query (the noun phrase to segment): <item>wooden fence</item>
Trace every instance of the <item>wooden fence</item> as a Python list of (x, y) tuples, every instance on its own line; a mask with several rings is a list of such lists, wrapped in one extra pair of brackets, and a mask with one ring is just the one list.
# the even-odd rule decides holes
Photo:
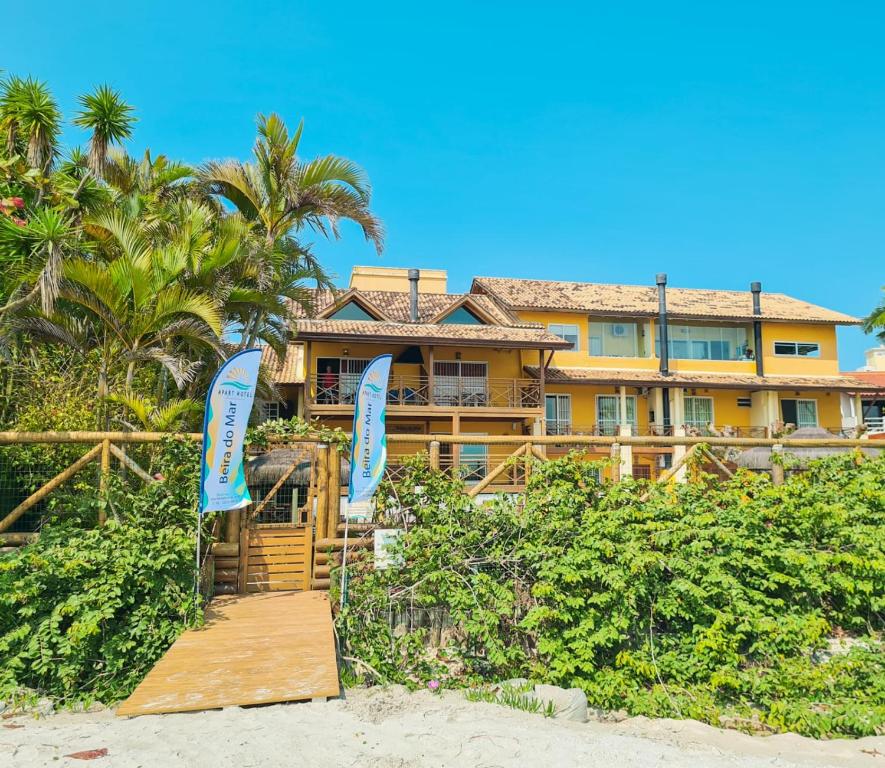
[[(667, 450), (670, 456), (669, 466), (658, 475), (657, 482), (685, 481), (688, 467), (697, 462), (713, 467), (723, 477), (733, 473), (716, 449), (770, 447), (774, 453), (788, 453), (795, 448), (876, 448), (885, 441), (840, 438), (808, 439), (744, 437), (704, 437), (684, 435), (642, 436), (404, 435), (392, 434), (387, 437), (392, 463), (416, 453), (426, 453), (431, 467), (464, 474), (465, 457), (460, 454), (471, 446), (483, 446), (483, 461), (467, 460), (469, 475), (466, 491), (472, 497), (501, 490), (518, 491), (523, 488), (535, 461), (544, 461), (568, 451), (592, 452), (591, 457), (608, 459), (608, 479), (617, 480), (632, 473), (634, 450)], [(105, 502), (110, 474), (114, 469), (147, 484), (156, 481), (133, 457), (134, 446), (155, 444), (170, 435), (150, 432), (0, 432), (0, 462), (4, 446), (70, 446), (86, 448), (70, 464), (0, 512), (0, 550), (20, 546), (33, 539), (34, 532), (10, 530), (21, 518), (90, 465), (96, 469), (94, 491), (98, 501), (98, 524), (103, 525), (107, 518)], [(310, 582), (312, 588), (328, 588), (331, 568), (343, 559), (342, 497), (346, 490), (337, 448), (310, 436), (273, 440), (268, 449), (312, 442), (309, 488), (297, 523), (311, 529)], [(249, 510), (227, 513), (216, 527), (215, 542), (209, 551), (216, 592), (245, 592), (248, 566), (249, 531), (256, 528), (255, 521), (299, 466), (296, 460)], [(347, 559), (363, 557), (370, 544), (371, 525), (351, 525)], [(783, 464), (774, 461), (770, 470), (775, 483), (784, 482)], [(200, 433), (184, 433), (177, 438), (200, 442)]]

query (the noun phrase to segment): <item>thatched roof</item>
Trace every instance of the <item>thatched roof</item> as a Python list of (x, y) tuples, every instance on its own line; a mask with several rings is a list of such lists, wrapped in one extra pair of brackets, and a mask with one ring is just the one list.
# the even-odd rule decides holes
[[(293, 463), (297, 462), (297, 468), (286, 481), (284, 486), (310, 486), (311, 463), (310, 454), (303, 450), (287, 448), (279, 448), (267, 452), (250, 459), (247, 465), (247, 477), (250, 485), (273, 485), (287, 472)], [(343, 452), (340, 456), (341, 466), (341, 482), (344, 486), (349, 483), (349, 457)]]
[[(784, 448), (784, 454), (798, 460), (798, 468), (806, 468), (809, 462), (818, 459), (841, 454), (854, 449), (850, 446), (843, 447), (808, 447)], [(743, 451), (736, 457), (735, 462), (739, 467), (757, 470), (771, 470), (771, 447), (755, 447), (748, 450)], [(819, 427), (802, 427), (790, 434), (788, 438), (803, 439), (844, 439)], [(865, 448), (862, 451), (868, 455), (877, 455), (879, 449)]]

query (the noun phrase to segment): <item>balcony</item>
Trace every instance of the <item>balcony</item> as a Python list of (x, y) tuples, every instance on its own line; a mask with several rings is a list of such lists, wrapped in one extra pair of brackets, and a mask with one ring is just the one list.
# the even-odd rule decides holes
[[(602, 421), (596, 424), (586, 425), (576, 425), (564, 420), (552, 420), (548, 419), (546, 423), (546, 430), (548, 435), (560, 435), (619, 436), (622, 431), (618, 423), (607, 421)], [(708, 436), (735, 437), (755, 437), (763, 438), (768, 436), (768, 430), (764, 427), (736, 427), (725, 425), (708, 425), (702, 426), (685, 424), (684, 429), (686, 436), (704, 437)], [(644, 436), (659, 437), (672, 436), (676, 433), (674, 427), (652, 424), (642, 426), (632, 425), (629, 433), (633, 436)]]
[[(437, 376), (433, 381), (427, 376), (407, 376), (394, 374), (389, 378), (387, 398), (388, 405), (394, 407), (413, 407), (519, 409), (539, 409), (541, 405), (540, 383), (536, 380), (499, 378)], [(358, 374), (321, 374), (310, 377), (311, 402), (317, 406), (353, 406), (360, 378)]]

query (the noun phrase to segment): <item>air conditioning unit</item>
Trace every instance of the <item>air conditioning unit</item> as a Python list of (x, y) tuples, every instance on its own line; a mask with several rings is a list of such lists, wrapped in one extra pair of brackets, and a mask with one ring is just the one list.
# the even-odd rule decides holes
[(627, 326), (624, 324), (612, 324), (611, 329), (612, 335), (616, 337), (625, 337), (628, 333)]

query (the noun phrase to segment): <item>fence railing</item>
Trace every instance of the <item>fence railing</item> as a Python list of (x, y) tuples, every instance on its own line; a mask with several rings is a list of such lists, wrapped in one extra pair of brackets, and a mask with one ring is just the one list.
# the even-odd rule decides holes
[[(541, 391), (539, 382), (534, 379), (436, 376), (433, 380), (425, 376), (410, 376), (393, 374), (389, 379), (387, 399), (390, 406), (425, 406), (478, 408), (482, 407), (527, 408), (539, 408), (541, 404)], [(359, 376), (354, 374), (327, 374), (310, 376), (310, 383), (312, 395), (311, 402), (317, 405), (354, 405)]]
[[(686, 455), (696, 455), (726, 476), (735, 467), (726, 460), (727, 451), (710, 451), (706, 448), (743, 449), (764, 446), (787, 452), (794, 448), (863, 448), (870, 452), (879, 448), (880, 440), (863, 438), (810, 438), (703, 435), (412, 435), (388, 434), (390, 479), (402, 478), (408, 457), (425, 453), (431, 466), (464, 479), (471, 496), (487, 490), (518, 490), (524, 486), (533, 460), (561, 454), (563, 448), (610, 459), (610, 480), (629, 475), (679, 480)], [(138, 452), (169, 436), (163, 433), (127, 432), (50, 432), (38, 433), (0, 432), (0, 548), (34, 529), (37, 525), (20, 526), (26, 515), (42, 514), (48, 498), (75, 479), (84, 486), (81, 495), (95, 497), (100, 525), (107, 518), (104, 502), (110, 473), (119, 472), (134, 482), (154, 482)], [(330, 461), (327, 451), (310, 451), (310, 467), (292, 464), (292, 485), (310, 486), (311, 491), (296, 495), (279, 485), (267, 492), (268, 522), (281, 510), (313, 509), (321, 498), (333, 498), (345, 484), (337, 450)], [(663, 448), (668, 460), (650, 464), (633, 461), (631, 449), (644, 447)], [(280, 438), (265, 450), (308, 442), (323, 448), (317, 436)], [(12, 462), (6, 460), (10, 445), (19, 449), (50, 448), (41, 454)], [(317, 469), (320, 455), (326, 455), (328, 481), (322, 490)], [(199, 442), (201, 434), (188, 432), (178, 437)], [(331, 511), (327, 528), (337, 523)], [(40, 471), (40, 455), (47, 465)], [(273, 478), (262, 481), (265, 489)], [(777, 473), (777, 462), (770, 471)]]

